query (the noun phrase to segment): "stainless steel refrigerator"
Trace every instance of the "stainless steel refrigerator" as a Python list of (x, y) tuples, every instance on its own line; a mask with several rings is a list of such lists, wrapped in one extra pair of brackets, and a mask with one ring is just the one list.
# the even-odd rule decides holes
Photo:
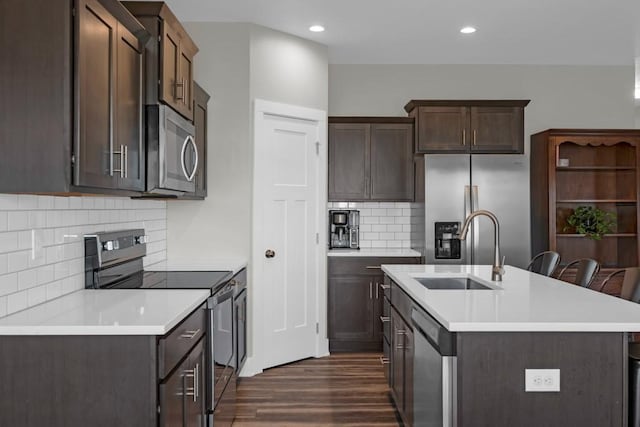
[(425, 160), (425, 259), (428, 264), (493, 264), (494, 231), (492, 222), (486, 217), (477, 217), (466, 240), (461, 242), (455, 239), (455, 233), (470, 213), (479, 209), (491, 211), (497, 216), (500, 227), (500, 248), (506, 264), (525, 268), (529, 260), (529, 177), (524, 156), (511, 155), (438, 155), (426, 154)]

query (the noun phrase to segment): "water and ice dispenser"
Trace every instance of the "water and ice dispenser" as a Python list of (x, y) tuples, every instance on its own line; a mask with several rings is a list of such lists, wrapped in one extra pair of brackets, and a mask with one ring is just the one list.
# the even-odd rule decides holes
[(461, 241), (456, 236), (458, 235), (460, 227), (460, 222), (435, 222), (435, 259), (461, 259)]

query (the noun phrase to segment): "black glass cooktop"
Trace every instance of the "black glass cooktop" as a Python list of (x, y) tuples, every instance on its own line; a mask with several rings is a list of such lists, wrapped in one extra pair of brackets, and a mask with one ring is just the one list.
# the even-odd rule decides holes
[(126, 288), (181, 289), (212, 289), (212, 291), (232, 278), (232, 271), (145, 271), (133, 275), (110, 286), (110, 288), (117, 288), (122, 289)]

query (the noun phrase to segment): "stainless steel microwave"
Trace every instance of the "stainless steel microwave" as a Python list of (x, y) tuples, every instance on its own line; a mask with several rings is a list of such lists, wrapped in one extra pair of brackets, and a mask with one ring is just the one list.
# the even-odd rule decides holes
[(199, 166), (199, 155), (195, 140), (195, 127), (192, 123), (166, 105), (147, 105), (146, 110), (147, 169), (147, 192), (166, 195), (180, 195), (185, 192), (195, 192), (195, 183), (194, 178)]

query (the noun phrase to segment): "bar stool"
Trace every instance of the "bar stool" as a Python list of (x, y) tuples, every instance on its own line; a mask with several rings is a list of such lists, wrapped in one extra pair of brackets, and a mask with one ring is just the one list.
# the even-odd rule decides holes
[(595, 260), (587, 258), (583, 258), (572, 261), (563, 268), (557, 278), (561, 280), (566, 271), (572, 266), (577, 264), (577, 269), (574, 281), (573, 283), (582, 287), (589, 288), (589, 287), (595, 278), (600, 269), (600, 264)]
[(551, 276), (557, 267), (560, 262), (560, 256), (557, 252), (551, 251), (545, 251), (536, 255), (530, 262), (526, 268), (529, 271), (549, 277)]

